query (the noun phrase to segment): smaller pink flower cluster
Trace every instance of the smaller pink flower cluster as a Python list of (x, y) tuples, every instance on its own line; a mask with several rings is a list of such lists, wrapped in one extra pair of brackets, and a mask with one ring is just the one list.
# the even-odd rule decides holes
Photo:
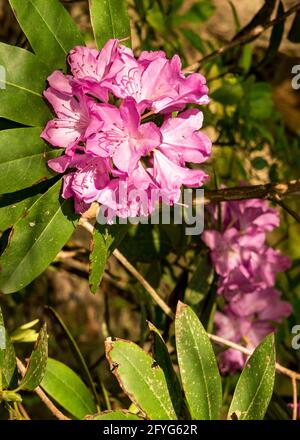
[[(289, 258), (266, 244), (266, 233), (279, 225), (279, 215), (277, 211), (268, 207), (267, 202), (260, 200), (249, 200), (238, 202), (226, 202), (221, 205), (222, 231), (214, 230), (206, 230), (202, 236), (203, 240), (210, 249), (211, 258), (216, 272), (219, 276), (219, 284), (218, 293), (223, 295), (225, 299), (225, 305), (222, 313), (216, 311), (215, 320), (217, 334), (233, 342), (245, 344), (251, 349), (255, 348), (267, 334), (275, 330), (274, 323), (281, 323), (283, 319), (290, 315), (292, 309), (289, 303), (280, 299), (281, 293), (274, 288), (277, 273), (287, 270), (291, 264)], [(220, 355), (220, 368), (223, 373), (229, 372), (233, 373), (243, 367), (245, 361), (243, 354), (233, 349), (228, 349)], [(218, 209), (212, 208), (213, 222), (217, 225)]]
[[(48, 162), (49, 166), (58, 173), (65, 173), (62, 197), (67, 198), (74, 197), (76, 212), (84, 212), (92, 202), (98, 201), (106, 212), (123, 217), (142, 215), (147, 215), (153, 211), (155, 202), (150, 195), (154, 190), (158, 199), (173, 204), (179, 200), (181, 185), (197, 187), (202, 185), (208, 176), (201, 169), (188, 169), (187, 164), (191, 162), (199, 164), (207, 160), (211, 153), (211, 143), (207, 136), (199, 132), (203, 121), (203, 113), (196, 108), (183, 111), (187, 104), (208, 104), (207, 88), (204, 77), (197, 73), (186, 76), (182, 73), (180, 59), (176, 54), (170, 61), (162, 51), (142, 52), (139, 58), (135, 58), (132, 51), (117, 40), (109, 40), (100, 51), (79, 46), (71, 50), (68, 59), (71, 74), (65, 75), (59, 71), (54, 72), (48, 77), (49, 87), (43, 94), (55, 111), (57, 117), (48, 122), (41, 136), (53, 146), (65, 148), (65, 154)], [(144, 122), (143, 115), (145, 111), (162, 114), (162, 123)], [(133, 194), (141, 190), (147, 197), (142, 201)], [(127, 197), (130, 191), (133, 197)]]

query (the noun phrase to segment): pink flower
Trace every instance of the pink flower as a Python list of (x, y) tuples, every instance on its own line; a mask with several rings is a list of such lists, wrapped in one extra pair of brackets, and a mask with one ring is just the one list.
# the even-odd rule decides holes
[(58, 117), (48, 122), (41, 135), (41, 137), (54, 146), (65, 148), (67, 153), (73, 150), (83, 141), (93, 133), (98, 131), (102, 124), (102, 122), (99, 118), (97, 113), (94, 111), (95, 105), (92, 99), (83, 94), (76, 96), (71, 93), (71, 80), (63, 81), (60, 75), (55, 72), (49, 79), (53, 84), (53, 75), (58, 78), (57, 85), (57, 89), (51, 86), (44, 92), (44, 96), (52, 106), (55, 112)]
[[(65, 173), (63, 193), (64, 198), (74, 197), (76, 211), (80, 212), (94, 201), (98, 201), (110, 219), (115, 215), (122, 217), (149, 215), (159, 201), (166, 201), (170, 204), (178, 202), (182, 185), (193, 187), (201, 186), (208, 176), (201, 169), (189, 169), (188, 163), (202, 163), (211, 156), (211, 143), (205, 134), (199, 132), (203, 121), (203, 114), (198, 109), (189, 109), (179, 114), (174, 118), (165, 115), (163, 123), (143, 122), (142, 113), (146, 108), (152, 108), (157, 112), (169, 113), (173, 110), (180, 110), (190, 103), (202, 104), (208, 101), (204, 77), (196, 73), (187, 77), (182, 72), (179, 58), (175, 55), (171, 61), (167, 59), (164, 52), (143, 52), (137, 60), (131, 50), (119, 44), (118, 40), (109, 40), (101, 51), (78, 46), (71, 50), (68, 58), (72, 75), (65, 75), (58, 70), (48, 77), (49, 88), (43, 93), (58, 117), (46, 124), (42, 137), (54, 146), (65, 148), (65, 156), (49, 161), (49, 166), (57, 172)], [(144, 195), (136, 194), (143, 189)]]
[(74, 196), (75, 208), (76, 212), (80, 213), (85, 211), (93, 201), (97, 200), (100, 190), (106, 187), (110, 181), (109, 176), (110, 166), (107, 159), (99, 158), (95, 158), (86, 154), (76, 154), (72, 157), (68, 156), (63, 156), (51, 160), (47, 163), (52, 169), (58, 172), (64, 172), (68, 167), (77, 170), (64, 175), (64, 182), (62, 194), (62, 197), (66, 199)]
[(103, 121), (103, 125), (102, 129), (88, 139), (86, 151), (92, 154), (107, 157), (112, 157), (115, 165), (119, 170), (130, 173), (134, 170), (141, 157), (146, 155), (161, 143), (161, 134), (159, 128), (152, 122), (141, 124), (140, 117), (133, 98), (126, 98), (119, 108), (106, 104), (99, 104), (97, 107), (98, 114)]
[(141, 57), (137, 60), (127, 53), (124, 57), (124, 64), (120, 71), (119, 68), (120, 64), (118, 59), (116, 62), (117, 68), (112, 64), (112, 70), (119, 70), (115, 77), (111, 78), (103, 83), (104, 86), (111, 90), (114, 95), (123, 99), (129, 96), (133, 97), (139, 105), (141, 113), (147, 108), (151, 109), (155, 112), (165, 112), (170, 113), (174, 111), (182, 110), (187, 103), (203, 104), (207, 104), (209, 101), (207, 94), (208, 90), (205, 79), (202, 75), (196, 73), (192, 74), (187, 77), (181, 72), (181, 63), (179, 58), (176, 54), (171, 60), (167, 59), (163, 51), (155, 54), (147, 52), (141, 54)]
[(125, 53), (132, 57), (134, 56), (131, 50), (125, 46), (119, 44), (119, 41), (115, 39), (110, 39), (100, 51), (82, 46), (77, 46), (71, 50), (68, 59), (74, 80), (75, 87), (76, 87), (98, 98), (103, 101), (108, 102), (108, 89), (101, 85), (103, 81), (112, 75), (111, 69), (113, 62), (116, 70), (116, 65), (119, 65), (119, 71), (123, 66), (122, 57)]

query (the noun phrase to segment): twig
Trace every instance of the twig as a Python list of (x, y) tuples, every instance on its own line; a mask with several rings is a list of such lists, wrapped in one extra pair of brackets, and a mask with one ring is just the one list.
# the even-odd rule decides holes
[[(62, 420), (71, 420), (63, 414), (52, 402), (47, 396), (42, 389), (38, 386), (34, 391), (48, 408), (50, 411), (57, 419)], [(23, 378), (26, 372), (26, 368), (23, 364), (20, 359), (16, 358), (17, 365), (18, 369), (20, 372)]]
[(229, 42), (222, 47), (216, 50), (189, 66), (182, 71), (186, 73), (197, 70), (204, 64), (210, 61), (223, 54), (229, 50), (241, 45), (244, 45), (252, 41), (257, 38), (263, 33), (270, 28), (283, 21), (289, 16), (297, 12), (300, 8), (300, 3), (298, 3), (285, 12), (281, 16), (267, 22), (263, 25), (257, 26), (246, 34), (236, 39), (234, 39)]
[(20, 412), (22, 416), (25, 420), (31, 420), (30, 417), (27, 412), (23, 405), (19, 402), (18, 403), (18, 407)]
[(157, 293), (147, 281), (137, 270), (125, 257), (122, 253), (115, 249), (113, 252), (113, 254), (118, 261), (137, 279), (150, 295), (157, 304), (164, 312), (168, 316), (172, 319), (174, 319), (174, 314), (170, 307), (169, 307)]
[[(222, 345), (232, 348), (248, 356), (252, 354), (252, 351), (249, 349), (233, 342), (216, 335), (212, 334), (208, 334), (209, 338), (215, 342)], [(300, 374), (283, 366), (277, 362), (276, 363), (276, 370), (281, 373), (291, 378), (296, 380), (300, 380)]]
[[(124, 266), (143, 286), (153, 299), (170, 318), (174, 320), (175, 316), (173, 312), (170, 308), (145, 279), (134, 267), (118, 250), (114, 250), (113, 254)], [(252, 354), (252, 351), (246, 348), (231, 341), (225, 339), (216, 335), (208, 334), (209, 338), (215, 342), (222, 345), (233, 348), (248, 356)], [(300, 374), (283, 366), (276, 361), (276, 370), (281, 373), (295, 380), (300, 380)], [(88, 230), (93, 229), (93, 226), (87, 228), (86, 221), (81, 225)]]
[(275, 198), (274, 199), (273, 201), (280, 206), (291, 216), (299, 223), (300, 223), (300, 215), (299, 215), (292, 209), (288, 206), (282, 201)]
[(297, 420), (297, 412), (298, 407), (297, 396), (297, 384), (296, 379), (297, 378), (293, 377), (291, 379), (292, 384), (293, 396), (293, 414), (292, 416), (293, 420)]

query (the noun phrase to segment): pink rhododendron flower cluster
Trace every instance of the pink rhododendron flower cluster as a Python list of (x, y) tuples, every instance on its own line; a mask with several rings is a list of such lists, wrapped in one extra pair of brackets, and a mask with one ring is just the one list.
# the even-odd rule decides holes
[[(67, 198), (74, 197), (76, 212), (84, 212), (92, 202), (98, 201), (106, 212), (110, 210), (110, 214), (124, 217), (142, 215), (147, 215), (153, 211), (155, 202), (160, 199), (171, 204), (179, 201), (181, 186), (200, 187), (208, 176), (201, 169), (191, 169), (186, 166), (190, 162), (198, 164), (204, 162), (211, 155), (211, 143), (207, 136), (199, 131), (203, 122), (203, 113), (196, 108), (185, 109), (187, 104), (208, 104), (207, 88), (204, 77), (197, 73), (186, 76), (182, 73), (180, 59), (176, 54), (170, 61), (162, 51), (144, 52), (136, 59), (131, 50), (115, 40), (109, 40), (100, 51), (79, 46), (71, 50), (68, 59), (71, 74), (66, 75), (59, 71), (53, 72), (48, 79), (49, 87), (43, 94), (53, 108), (57, 117), (47, 123), (41, 137), (54, 146), (65, 148), (64, 156), (48, 161), (49, 166), (58, 173), (65, 173), (62, 197)], [(143, 114), (150, 112), (162, 114), (162, 123), (144, 122)], [(142, 190), (145, 196), (143, 201), (137, 196), (128, 196)], [(156, 192), (156, 199), (151, 197), (152, 190)]]
[[(290, 304), (280, 299), (281, 293), (274, 288), (277, 273), (286, 270), (290, 267), (290, 259), (266, 244), (266, 233), (279, 225), (279, 216), (277, 211), (268, 207), (267, 202), (260, 200), (247, 200), (238, 202), (224, 202), (221, 207), (222, 227), (221, 231), (214, 229), (205, 231), (202, 236), (203, 240), (210, 249), (211, 259), (216, 272), (219, 276), (219, 284), (218, 293), (223, 295), (225, 299), (225, 305), (222, 313), (216, 311), (215, 320), (217, 334), (233, 342), (245, 344), (251, 349), (257, 346), (266, 335), (275, 330), (274, 323), (280, 323), (285, 317), (289, 316), (292, 310)], [(245, 358), (243, 354), (233, 349), (228, 349), (220, 355), (220, 367), (222, 372), (234, 372), (243, 367)], [(217, 224), (218, 209), (212, 208), (213, 223)]]

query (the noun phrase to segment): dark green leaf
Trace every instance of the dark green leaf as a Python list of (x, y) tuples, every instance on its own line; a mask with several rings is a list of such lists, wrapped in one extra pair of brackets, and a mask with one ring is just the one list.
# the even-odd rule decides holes
[(16, 366), (16, 357), (14, 349), (4, 325), (4, 322), (2, 312), (0, 307), (0, 376), (2, 373), (2, 386), (4, 389), (8, 387), (10, 383), (14, 373)]
[(91, 21), (96, 42), (100, 49), (109, 39), (114, 38), (121, 39), (126, 38), (130, 38), (131, 34), (130, 25), (127, 9), (126, 0), (89, 0)]
[(57, 0), (9, 0), (12, 8), (21, 27), (28, 39), (34, 51), (39, 58), (52, 69), (61, 69), (66, 70), (66, 58), (69, 51), (76, 45), (84, 45), (84, 41), (81, 36), (72, 19), (61, 3)]
[(105, 340), (106, 354), (108, 360), (112, 371), (118, 380), (120, 385), (135, 405), (139, 407), (144, 414), (149, 418), (153, 420), (176, 420), (176, 415), (170, 397), (165, 377), (163, 371), (153, 359), (137, 345), (132, 342), (118, 339), (113, 341), (110, 339)]
[(20, 128), (16, 129), (5, 130), (0, 132), (0, 193), (2, 194), (16, 191), (30, 186), (38, 182), (54, 176), (54, 174), (47, 165), (47, 161), (52, 158), (56, 157), (61, 154), (61, 150), (48, 147), (44, 141), (40, 138), (41, 128)]
[(243, 97), (244, 93), (242, 86), (238, 83), (233, 84), (225, 83), (219, 88), (211, 94), (212, 99), (216, 100), (224, 105), (233, 105), (238, 104)]
[(17, 221), (21, 217), (25, 215), (30, 207), (34, 204), (36, 200), (50, 188), (54, 183), (53, 179), (50, 181), (46, 181), (32, 187), (23, 190), (8, 194), (0, 195), (0, 233), (7, 229), (13, 226)]
[(5, 75), (0, 77), (0, 116), (30, 126), (43, 126), (52, 116), (50, 110), (47, 105), (43, 100), (42, 93), (46, 86), (46, 80), (50, 72), (46, 65), (41, 62), (35, 55), (21, 48), (0, 43), (0, 65), (5, 66)]
[(29, 363), (24, 376), (17, 390), (25, 389), (30, 390), (34, 390), (40, 383), (43, 378), (45, 373), (48, 355), (48, 342), (47, 335), (46, 324), (44, 324), (40, 331), (35, 347), (30, 357)]
[(154, 351), (153, 356), (163, 371), (167, 382), (168, 388), (175, 411), (179, 415), (182, 403), (182, 393), (179, 381), (177, 376), (174, 370), (170, 356), (166, 345), (159, 331), (152, 323), (148, 322), (149, 329), (153, 333), (154, 337)]
[(175, 327), (177, 354), (181, 377), (184, 391), (191, 415), (194, 420), (212, 420), (219, 419), (222, 400), (222, 389), (221, 380), (214, 352), (211, 343), (205, 330), (196, 315), (190, 308), (179, 301), (177, 309), (175, 323)]
[(241, 420), (259, 420), (263, 419), (268, 407), (273, 391), (275, 375), (275, 355), (274, 334), (269, 334), (255, 350), (247, 362), (238, 381), (228, 413), (228, 419), (237, 418)]
[(294, 43), (299, 43), (300, 41), (300, 12), (299, 10), (296, 14), (290, 30), (288, 34), (288, 40)]
[(1, 269), (0, 276), (0, 282), (1, 290), (5, 293), (11, 293), (19, 290), (26, 286), (42, 272), (53, 260), (71, 235), (74, 230), (75, 217), (70, 202), (65, 200), (61, 203), (59, 196), (61, 185), (61, 180), (56, 183), (44, 194), (35, 201), (28, 210), (26, 216), (18, 220), (15, 224), (10, 237), (8, 245), (1, 257), (0, 264)]
[(265, 168), (268, 166), (268, 162), (262, 157), (255, 157), (251, 162), (252, 165), (255, 169), (260, 170), (264, 169)]
[(72, 370), (72, 369), (60, 362), (49, 357), (48, 359), (46, 370), (41, 386), (47, 393), (52, 398), (72, 415), (78, 419), (82, 419), (87, 415), (96, 413), (97, 409), (92, 396), (89, 390), (78, 375)]

